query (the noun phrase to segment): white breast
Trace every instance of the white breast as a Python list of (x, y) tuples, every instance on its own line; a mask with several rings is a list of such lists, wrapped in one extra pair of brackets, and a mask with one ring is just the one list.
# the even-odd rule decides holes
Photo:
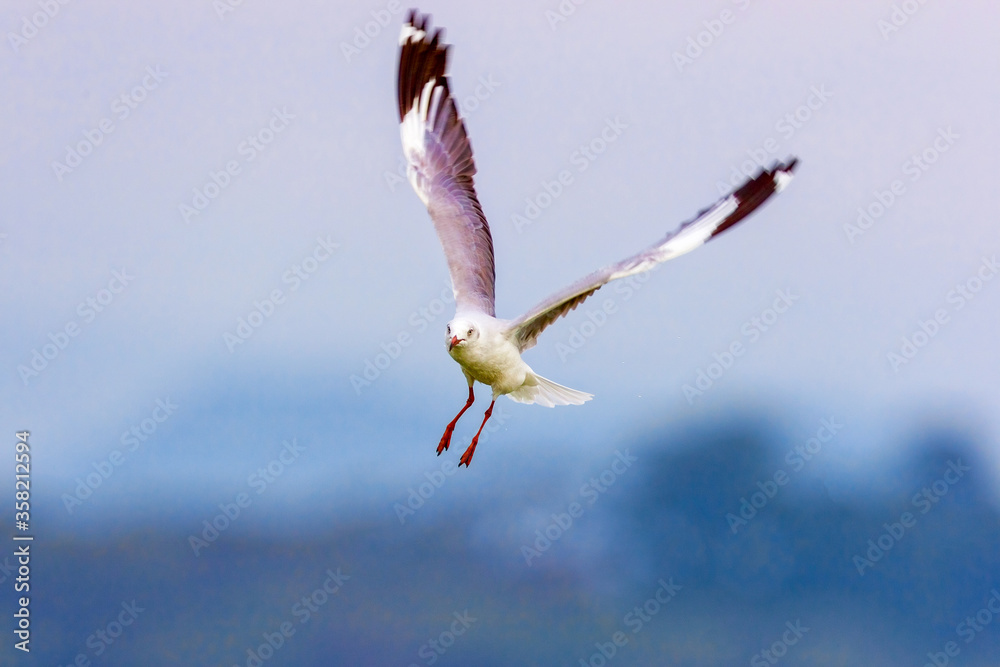
[(449, 353), (477, 382), (492, 386), (494, 396), (506, 394), (520, 387), (530, 369), (522, 360), (516, 346), (503, 335), (494, 318), (489, 318), (492, 322), (480, 321), (476, 323), (481, 333), (477, 339), (455, 347)]

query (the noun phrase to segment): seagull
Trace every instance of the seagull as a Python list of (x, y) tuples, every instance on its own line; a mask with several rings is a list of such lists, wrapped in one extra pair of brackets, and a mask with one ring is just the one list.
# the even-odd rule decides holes
[(450, 90), (447, 68), (448, 45), (442, 44), (443, 30), (430, 31), (430, 16), (413, 9), (401, 29), (398, 71), (398, 107), (401, 137), (409, 182), (428, 211), (446, 255), (456, 304), (455, 317), (446, 325), (445, 344), (449, 354), (460, 366), (469, 386), (467, 402), (445, 429), (437, 448), (438, 455), (448, 449), (457, 422), (474, 402), (474, 381), (492, 387), (492, 401), (476, 434), (460, 460), (459, 467), (470, 464), (481, 433), (499, 396), (505, 395), (517, 402), (546, 406), (579, 405), (593, 398), (591, 394), (562, 386), (535, 373), (520, 355), (535, 345), (540, 333), (608, 282), (647, 271), (658, 264), (690, 252), (740, 222), (788, 184), (798, 159), (793, 158), (786, 164), (776, 162), (645, 250), (594, 272), (549, 297), (514, 321), (495, 317), (495, 266), (491, 232), (474, 188), (475, 167), (471, 145)]

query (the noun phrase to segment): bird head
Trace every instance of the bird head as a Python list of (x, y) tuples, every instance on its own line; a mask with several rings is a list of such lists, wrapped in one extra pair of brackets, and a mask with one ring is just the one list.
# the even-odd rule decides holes
[(458, 347), (464, 347), (479, 339), (479, 329), (471, 322), (467, 320), (457, 318), (448, 323), (446, 334), (446, 345), (450, 354)]

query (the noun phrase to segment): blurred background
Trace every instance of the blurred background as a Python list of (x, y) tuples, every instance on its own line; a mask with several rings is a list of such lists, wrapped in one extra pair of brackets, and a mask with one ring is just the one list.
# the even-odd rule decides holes
[(422, 5), (451, 42), (451, 81), (476, 151), (478, 193), (492, 226), (498, 269), (498, 315), (512, 319), (561, 286), (657, 240), (765, 164), (798, 155), (797, 179), (752, 218), (711, 244), (633, 281), (608, 286), (546, 332), (525, 359), (538, 373), (596, 397), (584, 406), (547, 409), (500, 400), (470, 469), (454, 469), (489, 403), (483, 386), (444, 456), (433, 455), (442, 431), (467, 397), (463, 375), (444, 350), (443, 331), (453, 312), (445, 261), (428, 216), (402, 175), (395, 91), (397, 36), (408, 7), (394, 1), (347, 3), (204, 0), (148, 5), (11, 0), (0, 9), (0, 119), (1, 424), (7, 465), (0, 477), (0, 520), (14, 536), (14, 433), (31, 432), (31, 654), (15, 649), (15, 541), (0, 549), (0, 663), (32, 665), (996, 665), (1000, 649), (998, 253), (998, 8), (994, 3), (838, 2), (581, 3), (555, 0)]

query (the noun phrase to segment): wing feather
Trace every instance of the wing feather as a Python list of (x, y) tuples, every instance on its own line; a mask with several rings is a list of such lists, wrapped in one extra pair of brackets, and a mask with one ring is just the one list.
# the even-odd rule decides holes
[(798, 159), (793, 159), (787, 164), (776, 164), (769, 170), (763, 170), (732, 193), (700, 212), (693, 218), (649, 248), (626, 259), (598, 270), (548, 298), (520, 318), (509, 323), (506, 332), (522, 352), (534, 346), (538, 335), (557, 319), (575, 308), (587, 298), (610, 281), (644, 272), (659, 264), (694, 250), (744, 219), (771, 197), (787, 186)]
[(398, 81), (398, 97), (401, 134), (409, 181), (428, 209), (446, 256), (458, 310), (495, 314), (495, 270), (493, 246), (490, 230), (475, 191), (474, 180), (476, 169), (466, 129), (450, 93), (447, 66), (447, 45), (439, 44), (444, 33), (440, 28), (430, 35), (429, 17), (411, 10), (408, 21), (401, 30)]

